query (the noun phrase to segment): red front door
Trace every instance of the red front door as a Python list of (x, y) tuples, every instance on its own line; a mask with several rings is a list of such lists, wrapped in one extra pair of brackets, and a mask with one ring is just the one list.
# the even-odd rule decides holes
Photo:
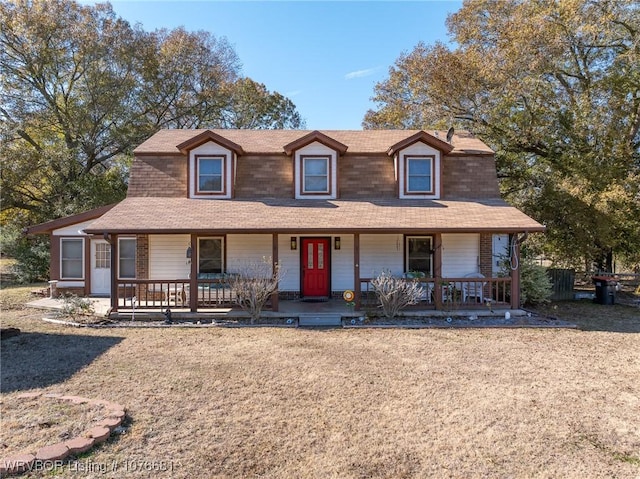
[(302, 238), (301, 262), (302, 268), (302, 295), (305, 297), (329, 297), (329, 258), (330, 240), (327, 238)]

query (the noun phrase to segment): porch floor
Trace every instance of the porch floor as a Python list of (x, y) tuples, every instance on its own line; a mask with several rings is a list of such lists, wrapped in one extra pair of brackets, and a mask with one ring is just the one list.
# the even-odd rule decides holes
[[(334, 299), (324, 302), (305, 302), (298, 300), (279, 300), (279, 312), (274, 312), (267, 310), (263, 311), (263, 316), (281, 318), (298, 317), (302, 315), (326, 315), (346, 317), (359, 317), (364, 315), (368, 309), (364, 307), (359, 311), (351, 311), (345, 304), (343, 300)], [(450, 311), (427, 309), (411, 309), (403, 311), (403, 316), (410, 317), (467, 317), (472, 315), (479, 316), (502, 316), (508, 310), (512, 316), (526, 315), (525, 311), (506, 308), (495, 308), (492, 312), (486, 307), (479, 304), (477, 308), (470, 308), (465, 305), (465, 309), (457, 309)], [(188, 308), (175, 307), (171, 308), (173, 317), (182, 319), (214, 317), (247, 317), (246, 313), (240, 309), (222, 308), (201, 309), (196, 313), (191, 313)], [(46, 310), (61, 310), (64, 302), (60, 299), (44, 298), (29, 302), (25, 306)], [(97, 316), (106, 316), (111, 308), (109, 298), (91, 298)], [(143, 319), (159, 319), (164, 318), (162, 311), (157, 309), (136, 308), (135, 312), (136, 318)], [(131, 309), (127, 308), (117, 313), (112, 313), (111, 317), (131, 319)]]

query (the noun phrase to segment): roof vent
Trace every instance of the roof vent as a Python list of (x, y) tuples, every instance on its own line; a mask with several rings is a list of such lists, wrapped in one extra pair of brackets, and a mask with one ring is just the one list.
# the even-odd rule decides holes
[(454, 127), (450, 127), (448, 131), (447, 132), (446, 139), (448, 143), (451, 143), (454, 133), (455, 132)]

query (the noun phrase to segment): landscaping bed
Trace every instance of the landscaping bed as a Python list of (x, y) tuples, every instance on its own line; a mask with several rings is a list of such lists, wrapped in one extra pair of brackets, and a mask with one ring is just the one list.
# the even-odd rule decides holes
[(495, 327), (534, 327), (545, 328), (549, 327), (570, 328), (576, 328), (577, 324), (551, 317), (529, 313), (523, 315), (506, 317), (504, 314), (499, 316), (480, 316), (473, 314), (468, 316), (404, 317), (389, 319), (382, 317), (369, 317), (362, 319), (343, 319), (343, 326), (348, 328), (357, 327), (397, 327), (420, 328), (472, 328)]
[(297, 327), (297, 318), (293, 317), (287, 318), (273, 317), (261, 318), (252, 324), (250, 318), (246, 317), (230, 318), (209, 318), (187, 319), (177, 318), (170, 321), (155, 319), (138, 319), (134, 320), (116, 319), (110, 319), (95, 317), (78, 317), (69, 318), (59, 314), (53, 313), (45, 316), (44, 320), (51, 323), (77, 327), (114, 328), (122, 327), (127, 328), (150, 328), (185, 327)]

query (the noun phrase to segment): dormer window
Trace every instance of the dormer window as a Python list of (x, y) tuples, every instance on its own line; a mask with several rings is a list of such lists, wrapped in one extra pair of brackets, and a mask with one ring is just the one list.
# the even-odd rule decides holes
[(433, 172), (434, 168), (434, 156), (426, 156), (420, 157), (406, 156), (405, 159), (406, 164), (405, 169), (406, 174), (405, 191), (406, 194), (434, 194)]
[(234, 191), (235, 177), (237, 158), (245, 153), (241, 146), (209, 130), (205, 130), (201, 133), (177, 146), (178, 150), (188, 157), (188, 198), (215, 199), (229, 199), (233, 197)]
[(346, 152), (347, 146), (320, 132), (314, 131), (284, 146), (284, 153), (293, 156), (294, 170), (294, 197), (298, 199), (336, 199), (338, 190), (337, 169), (338, 157)]
[(313, 157), (302, 156), (302, 194), (331, 194), (330, 184), (331, 156), (311, 156)]
[(450, 142), (441, 140), (437, 137), (437, 133), (431, 134), (424, 131), (420, 131), (388, 148), (388, 154), (394, 158), (394, 164), (398, 188), (399, 197), (409, 199), (439, 199), (441, 194), (442, 158), (453, 150), (453, 146)]
[(212, 157), (208, 156), (196, 156), (198, 194), (225, 194), (225, 168), (226, 158), (223, 156)]
[(398, 182), (399, 198), (414, 199), (437, 199), (440, 197), (441, 165), (441, 153), (428, 145), (418, 142), (405, 148), (397, 154), (394, 160)]

